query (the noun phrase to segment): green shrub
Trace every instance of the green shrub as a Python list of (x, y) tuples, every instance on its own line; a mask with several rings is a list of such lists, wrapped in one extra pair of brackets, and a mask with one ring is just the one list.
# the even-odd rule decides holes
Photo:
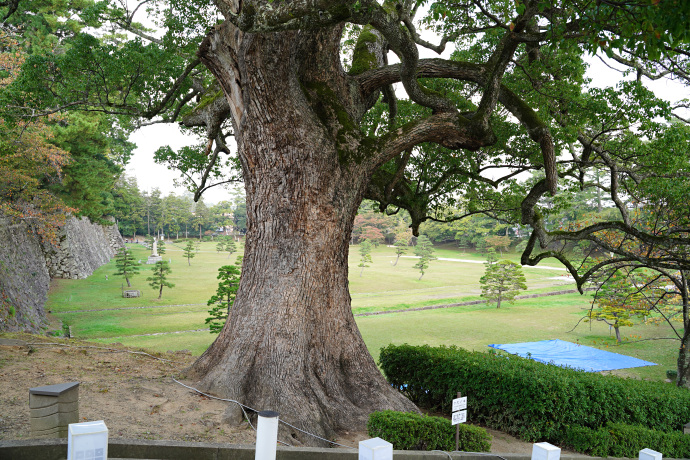
[[(448, 419), (417, 414), (392, 411), (373, 412), (368, 419), (367, 428), (369, 437), (379, 437), (393, 444), (395, 450), (437, 450), (450, 451), (455, 450), (455, 437), (456, 429)], [(460, 425), (459, 444), (460, 450), (470, 452), (489, 452), (491, 447), (490, 442), (491, 438), (483, 428), (470, 425)]]
[(690, 420), (690, 391), (660, 382), (648, 382), (590, 373), (548, 365), (517, 357), (467, 351), (453, 347), (401, 346), (390, 345), (381, 350), (380, 364), (390, 383), (397, 387), (418, 405), (446, 413), (450, 412), (452, 400), (459, 390), (468, 397), (468, 420), (507, 432), (528, 441), (542, 441), (559, 442), (567, 427), (577, 425), (597, 429), (611, 422), (646, 426), (652, 429), (668, 432), (682, 430), (682, 426)]
[(607, 456), (637, 458), (640, 450), (648, 448), (662, 453), (664, 457), (677, 458), (690, 458), (690, 437), (682, 432), (666, 432), (651, 430), (645, 427), (611, 423), (604, 427), (596, 430), (580, 426), (569, 427), (566, 431), (563, 441), (564, 445), (582, 453), (594, 456)]

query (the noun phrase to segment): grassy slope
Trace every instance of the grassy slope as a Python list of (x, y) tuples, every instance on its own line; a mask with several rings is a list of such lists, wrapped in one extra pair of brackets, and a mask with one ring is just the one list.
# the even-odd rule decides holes
[[(217, 267), (234, 262), (237, 255), (216, 254), (215, 243), (204, 243), (189, 267), (180, 249), (170, 245), (164, 259), (171, 259), (173, 271), (170, 279), (177, 287), (164, 290), (162, 300), (156, 301), (157, 293), (144, 282), (150, 267), (143, 266), (140, 274), (133, 278), (133, 288), (143, 290), (143, 298), (125, 300), (119, 295), (123, 278), (114, 276), (114, 261), (102, 267), (86, 280), (58, 280), (53, 283), (47, 308), (72, 327), (75, 336), (106, 343), (116, 341), (131, 346), (147, 347), (160, 351), (186, 349), (198, 355), (216, 338), (207, 332), (183, 332), (176, 334), (145, 336), (139, 334), (205, 329), (204, 319), (207, 315), (206, 300), (215, 292)], [(661, 366), (634, 369), (621, 374), (663, 380), (665, 370), (674, 368), (676, 342), (668, 340), (648, 341), (615, 347), (609, 338), (608, 326), (582, 324), (573, 332), (569, 332), (589, 305), (589, 296), (567, 295), (563, 296), (519, 300), (498, 310), (492, 305), (481, 305), (357, 318), (359, 328), (375, 359), (381, 347), (389, 343), (453, 344), (472, 349), (484, 350), (488, 344), (558, 338), (587, 345), (610, 346), (609, 350), (656, 362)], [(479, 277), (484, 273), (482, 264), (434, 260), (421, 281), (413, 258), (401, 258), (396, 266), (391, 265), (395, 258), (394, 249), (381, 246), (373, 251), (373, 264), (360, 276), (358, 247), (352, 247), (350, 258), (350, 285), (355, 313), (451, 303), (479, 298)], [(562, 277), (562, 271), (525, 268), (530, 293), (573, 288), (572, 284), (554, 278)], [(623, 330), (623, 334), (647, 338), (671, 336), (668, 326), (637, 326)], [(442, 257), (482, 261), (483, 256), (441, 248), (435, 255)], [(135, 246), (136, 258), (145, 260), (149, 251)], [(112, 308), (158, 306), (108, 312)], [(81, 312), (94, 309), (98, 312)]]

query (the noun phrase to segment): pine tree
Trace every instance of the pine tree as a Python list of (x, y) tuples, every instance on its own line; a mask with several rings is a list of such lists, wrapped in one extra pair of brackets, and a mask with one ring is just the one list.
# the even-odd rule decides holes
[(240, 268), (241, 260), (240, 257), (234, 265), (228, 265), (220, 267), (217, 279), (221, 280), (219, 284), (215, 295), (210, 298), (207, 305), (213, 307), (207, 312), (211, 315), (205, 319), (205, 323), (209, 325), (210, 332), (215, 335), (221, 331), (228, 317), (239, 286), (240, 276)]
[(132, 287), (129, 278), (134, 275), (138, 274), (140, 265), (135, 259), (131, 251), (126, 247), (121, 247), (116, 254), (116, 264), (117, 272), (113, 275), (120, 276), (124, 276), (128, 286), (128, 287)]
[(149, 281), (150, 286), (154, 289), (159, 289), (159, 293), (158, 300), (160, 300), (162, 296), (162, 292), (164, 287), (171, 288), (175, 286), (173, 283), (167, 281), (167, 275), (172, 271), (167, 261), (158, 261), (152, 269), (153, 273), (151, 277), (147, 277), (147, 281)]
[(495, 263), (499, 260), (498, 256), (493, 248), (488, 248), (486, 256), (487, 260), (485, 264), (485, 265), (489, 265), (489, 266)]
[(433, 245), (426, 235), (421, 234), (417, 241), (417, 245), (415, 246), (414, 253), (420, 258), (414, 267), (420, 270), (421, 274), (419, 279), (420, 281), (425, 273), (425, 271), (429, 266), (429, 261), (437, 259), (432, 255), (434, 251)]
[(395, 246), (396, 256), (397, 256), (395, 262), (392, 266), (396, 266), (399, 260), (400, 256), (404, 254), (407, 250), (407, 246), (408, 246), (406, 242), (402, 240), (397, 240), (394, 245)]
[(229, 259), (231, 254), (232, 255), (237, 249), (236, 243), (231, 239), (226, 242), (225, 247), (225, 251), (229, 252), (228, 257)]
[(522, 271), (521, 266), (513, 262), (504, 259), (491, 264), (491, 260), (484, 264), (486, 265), (485, 274), (479, 279), (482, 286), (482, 292), (481, 297), (487, 298), (486, 303), (497, 301), (497, 308), (500, 308), (502, 300), (506, 300), (512, 303), (520, 290), (527, 290), (526, 279)]
[(166, 252), (166, 247), (164, 239), (161, 239), (157, 241), (157, 253), (160, 255), (164, 255)]
[(191, 258), (195, 258), (194, 243), (190, 240), (189, 240), (183, 250), (183, 254), (185, 258), (186, 257), (188, 261), (188, 265), (191, 266)]
[(363, 268), (370, 266), (366, 263), (372, 263), (372, 259), (371, 255), (372, 245), (368, 240), (364, 240), (360, 245), (359, 251), (361, 256), (360, 262), (358, 266), (361, 267), (360, 276), (361, 277), (363, 273)]

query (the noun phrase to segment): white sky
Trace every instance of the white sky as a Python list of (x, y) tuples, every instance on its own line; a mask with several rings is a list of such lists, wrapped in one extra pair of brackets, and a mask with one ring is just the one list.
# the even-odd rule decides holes
[[(126, 175), (136, 177), (140, 190), (145, 191), (150, 191), (155, 188), (159, 188), (164, 196), (173, 193), (180, 195), (186, 192), (185, 188), (175, 186), (173, 181), (181, 176), (175, 170), (168, 170), (165, 166), (156, 164), (153, 159), (154, 152), (161, 146), (169, 145), (175, 150), (185, 146), (194, 144), (198, 139), (184, 135), (175, 124), (158, 124), (141, 128), (129, 138), (137, 145), (131, 160), (126, 169)], [(678, 83), (665, 79), (651, 81), (643, 77), (643, 82), (660, 98), (673, 102), (689, 97), (688, 88)], [(590, 66), (587, 72), (586, 76), (592, 79), (591, 86), (598, 87), (613, 86), (622, 79), (621, 74), (608, 67), (597, 58), (589, 59)], [(230, 193), (223, 185), (209, 189), (204, 193), (203, 197), (205, 204), (211, 204), (230, 199)], [(419, 51), (421, 58), (439, 57), (435, 53), (429, 50), (423, 49)], [(446, 58), (450, 56), (453, 47), (450, 43), (441, 57)], [(622, 69), (617, 63), (607, 60), (608, 64), (612, 67)], [(435, 42), (439, 39), (424, 36), (426, 40)], [(389, 59), (392, 63), (398, 60), (393, 54)], [(231, 148), (234, 149), (234, 141), (230, 139)], [(630, 75), (625, 79), (633, 79), (635, 75)], [(404, 97), (403, 93), (398, 97)], [(401, 88), (396, 91), (400, 92)]]

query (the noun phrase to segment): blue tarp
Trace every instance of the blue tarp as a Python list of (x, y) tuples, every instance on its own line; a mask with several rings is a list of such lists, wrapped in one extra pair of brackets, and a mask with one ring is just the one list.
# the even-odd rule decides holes
[(589, 372), (595, 372), (636, 367), (651, 366), (657, 364), (632, 357), (560, 340), (547, 340), (543, 341), (512, 344), (492, 344), (488, 346), (544, 363), (583, 370)]

